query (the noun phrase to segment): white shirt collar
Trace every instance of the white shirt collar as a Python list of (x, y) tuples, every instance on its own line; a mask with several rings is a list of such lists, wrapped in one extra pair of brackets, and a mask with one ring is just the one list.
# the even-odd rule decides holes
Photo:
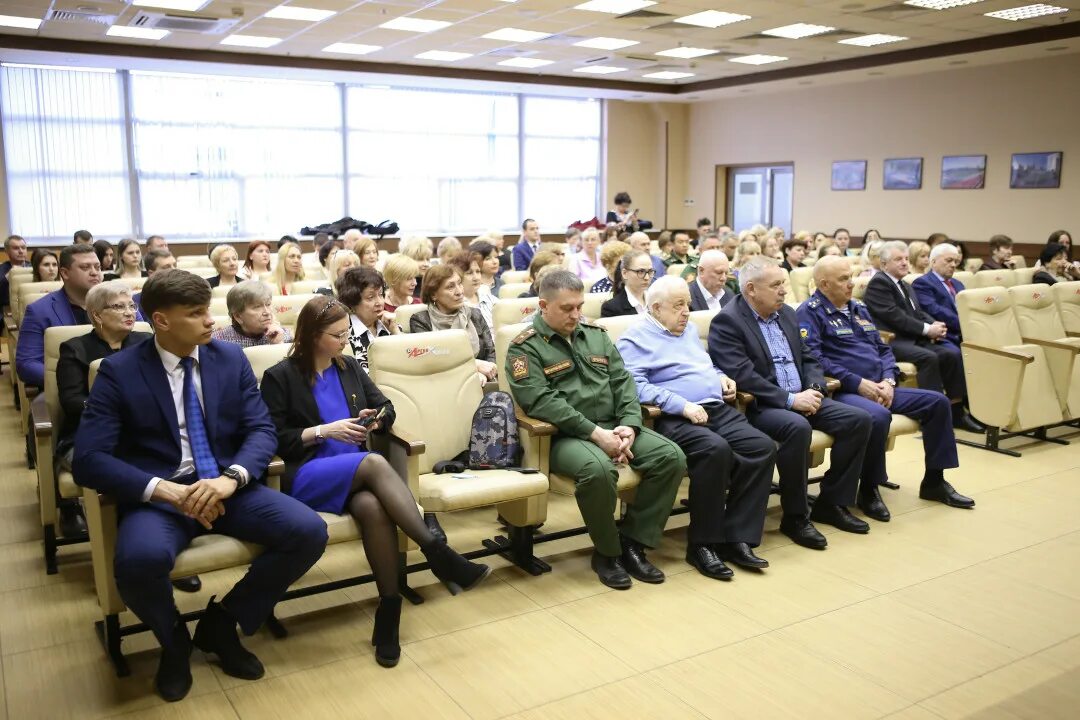
[[(155, 338), (155, 347), (167, 373), (170, 374), (174, 373), (181, 362), (182, 358), (164, 349), (160, 344), (157, 338)], [(197, 366), (199, 362), (199, 345), (195, 347), (190, 355), (194, 360)]]
[(706, 298), (711, 297), (718, 300), (723, 297), (726, 291), (726, 287), (722, 285), (718, 293), (712, 295), (701, 281), (699, 276), (695, 281), (698, 285), (702, 293)]
[[(355, 337), (362, 337), (370, 333), (370, 329), (363, 323), (357, 315), (353, 314), (350, 317), (351, 326)], [(375, 336), (378, 337), (383, 332), (387, 330), (381, 320), (377, 320)]]
[(640, 314), (647, 314), (644, 302), (635, 298), (628, 288), (624, 288), (625, 293), (631, 306)]

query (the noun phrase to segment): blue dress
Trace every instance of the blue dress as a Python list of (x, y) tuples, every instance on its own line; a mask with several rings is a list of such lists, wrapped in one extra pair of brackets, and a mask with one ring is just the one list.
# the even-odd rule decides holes
[[(318, 448), (313, 458), (301, 466), (294, 477), (291, 490), (291, 495), (318, 512), (342, 513), (357, 469), (361, 462), (369, 453), (362, 447), (328, 438)], [(339, 377), (336, 365), (332, 363), (314, 383), (313, 394), (323, 424), (329, 424), (352, 416)]]

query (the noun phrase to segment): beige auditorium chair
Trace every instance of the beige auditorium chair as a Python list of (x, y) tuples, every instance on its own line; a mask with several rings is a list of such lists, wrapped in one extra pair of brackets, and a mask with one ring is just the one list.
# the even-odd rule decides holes
[(998, 447), (1001, 440), (1018, 435), (1026, 435), (1046, 439), (1045, 428), (1064, 421), (1044, 349), (1040, 344), (1023, 343), (1008, 290), (1002, 286), (961, 291), (956, 298), (964, 342), (961, 343), (971, 414), (987, 427), (986, 443), (979, 447), (1018, 457), (1018, 452)]
[(1026, 269), (1027, 267), (1026, 259), (1022, 255), (1014, 254), (1012, 258), (1014, 269)]
[(518, 298), (502, 300), (494, 305), (492, 309), (494, 330), (504, 325), (521, 323), (539, 309), (539, 298)]
[(285, 296), (275, 296), (272, 300), (272, 308), (279, 325), (294, 327), (300, 311), (309, 301), (317, 296), (314, 294), (297, 294)]
[(582, 310), (582, 316), (593, 320), (601, 318), (601, 305), (612, 297), (612, 292), (598, 293), (592, 293), (586, 292), (584, 296), (585, 300)]
[(1018, 266), (1013, 272), (1016, 280), (1016, 285), (1024, 285), (1032, 283), (1034, 275), (1038, 269)]
[(1059, 283), (1052, 286), (1056, 304), (1060, 313), (1063, 326), (1068, 337), (1080, 337), (1080, 280), (1071, 282)]
[(499, 288), (498, 297), (501, 300), (518, 298), (523, 293), (529, 291), (531, 283), (527, 282), (509, 283), (505, 283)]
[(136, 278), (123, 278), (120, 280), (136, 291), (140, 291), (148, 279), (145, 277), (140, 277)]
[(529, 283), (529, 274), (527, 270), (516, 271), (512, 270), (508, 270), (503, 272), (500, 277), (503, 284), (525, 283)]
[(671, 265), (667, 267), (666, 274), (680, 276), (687, 266), (687, 264), (680, 264), (676, 263)]
[[(414, 304), (398, 306), (395, 311), (395, 320), (403, 333), (411, 333), (410, 320), (413, 315), (427, 309), (427, 305), (422, 303), (414, 303)], [(495, 307), (497, 308), (499, 304), (498, 302)]]
[(183, 268), (186, 271), (204, 278), (207, 279), (217, 276), (219, 273), (214, 267), (196, 266)]
[(853, 289), (852, 294), (853, 298), (862, 301), (865, 296), (866, 288), (870, 279), (869, 277), (856, 277), (853, 281)]
[(975, 273), (967, 271), (962, 271), (958, 270), (954, 274), (952, 278), (962, 283), (966, 290), (969, 288), (974, 289), (975, 277)]
[(983, 263), (982, 258), (969, 258), (965, 263), (963, 269), (969, 272), (976, 273), (980, 271)]
[[(466, 333), (460, 329), (383, 337), (369, 347), (370, 377), (394, 406), (397, 416), (389, 434), (390, 462), (407, 466), (406, 480), (425, 512), (452, 512), (493, 506), (508, 525), (509, 540), (499, 548), (503, 556), (534, 575), (551, 569), (534, 557), (532, 550), (534, 529), (546, 520), (548, 483), (545, 471), (526, 473), (511, 469), (470, 470), (460, 475), (434, 473), (435, 463), (451, 459), (468, 449), (473, 415), (483, 396), (482, 386), (476, 381), (475, 358)], [(539, 469), (547, 460), (539, 456), (537, 446), (526, 443), (521, 467)]]
[(204, 255), (185, 255), (177, 257), (177, 268), (181, 269), (190, 270), (197, 268), (213, 268), (213, 264), (208, 256)]
[[(49, 293), (62, 288), (62, 282), (58, 281), (27, 283), (19, 287), (17, 304), (13, 309), (15, 328), (21, 327), (26, 308)], [(15, 404), (19, 408), (21, 433), (30, 444), (30, 401), (37, 393), (37, 388), (30, 389), (22, 381), (14, 370), (14, 362), (11, 366), (11, 376), (15, 391)], [(13, 333), (12, 337), (13, 341), (9, 347), (11, 351), (9, 358), (14, 361), (17, 349), (17, 333)], [(28, 444), (27, 453), (29, 461), (31, 459)]]
[(213, 299), (220, 298), (226, 298), (229, 291), (236, 285), (224, 286), (219, 286), (212, 288), (211, 296)]
[(1080, 338), (1068, 338), (1050, 286), (1043, 284), (1031, 284), (1008, 288), (1023, 342), (1043, 346), (1064, 417), (1068, 420), (1080, 419), (1080, 361), (1075, 357), (1080, 350)]
[(62, 280), (43, 282), (25, 282), (18, 285), (16, 289), (12, 289), (11, 300), (11, 306), (12, 314), (17, 324), (21, 325), (22, 319), (25, 313), (25, 308), (30, 304), (28, 298), (36, 299), (63, 287)]
[(308, 279), (307, 275), (305, 280), (294, 282), (292, 289), (292, 294), (297, 295), (307, 294), (309, 295), (314, 294), (320, 289), (329, 287), (328, 281), (321, 279)]
[(793, 269), (789, 274), (789, 280), (791, 285), (792, 295), (796, 304), (800, 304), (808, 299), (813, 292), (809, 289), (809, 284), (813, 278), (813, 267), (799, 267)]
[(1017, 284), (1014, 271), (1007, 269), (1000, 270), (985, 270), (979, 271), (974, 274), (974, 281), (970, 284), (965, 284), (965, 288), (970, 289), (994, 287), (1011, 287)]

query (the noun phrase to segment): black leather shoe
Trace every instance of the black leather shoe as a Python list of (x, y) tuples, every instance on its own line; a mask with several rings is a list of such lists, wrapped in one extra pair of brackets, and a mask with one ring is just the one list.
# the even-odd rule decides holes
[(643, 546), (635, 541), (623, 537), (622, 542), (623, 548), (621, 558), (623, 566), (632, 577), (645, 583), (658, 584), (664, 582), (665, 574), (647, 560)]
[(969, 414), (966, 413), (953, 421), (954, 429), (958, 429), (977, 434), (985, 434), (986, 428)]
[(797, 544), (804, 547), (821, 550), (827, 548), (827, 540), (805, 516), (784, 515), (779, 526), (780, 531), (791, 539)]
[(436, 539), (446, 543), (447, 541), (447, 536), (440, 524), (435, 513), (424, 513), (424, 521), (429, 530)]
[(718, 549), (721, 557), (726, 561), (747, 569), (764, 569), (769, 567), (768, 561), (755, 555), (747, 543), (738, 542), (740, 543), (725, 543), (719, 546)]
[(174, 626), (172, 641), (169, 647), (163, 647), (155, 680), (155, 686), (159, 695), (167, 702), (175, 702), (184, 698), (188, 693), (192, 685), (192, 676), (190, 670), (190, 657), (192, 650), (192, 643), (186, 625), (181, 621)]
[(901, 487), (899, 484), (889, 481), (883, 481), (879, 486), (892, 490), (897, 490)]
[(865, 534), (869, 532), (869, 525), (856, 517), (844, 506), (821, 502), (817, 502), (811, 512), (810, 519), (814, 521), (832, 525), (843, 531), (859, 534)]
[(691, 545), (687, 547), (686, 559), (687, 563), (694, 567), (703, 575), (712, 579), (725, 580), (730, 580), (734, 574), (732, 570), (726, 566), (709, 545)]
[(621, 558), (605, 556), (594, 550), (591, 562), (592, 569), (596, 572), (601, 583), (608, 587), (619, 590), (629, 589), (632, 585), (632, 581), (622, 564)]
[(193, 639), (193, 644), (205, 653), (217, 655), (223, 671), (230, 676), (248, 680), (260, 679), (265, 673), (264, 667), (255, 655), (243, 647), (238, 636), (236, 620), (225, 611), (223, 607), (211, 598), (204, 615), (197, 625)]
[(376, 661), (383, 667), (392, 668), (398, 664), (400, 657), (399, 630), (402, 601), (402, 597), (381, 597), (375, 616), (372, 643), (375, 648)]
[(201, 579), (197, 575), (192, 577), (180, 578), (172, 581), (173, 587), (183, 592), (193, 593), (198, 592), (202, 589)]
[(923, 499), (940, 502), (951, 507), (969, 509), (975, 506), (975, 500), (959, 494), (945, 479), (937, 482), (929, 483), (924, 482), (920, 487), (919, 497)]
[(66, 538), (75, 538), (87, 535), (87, 526), (81, 505), (76, 501), (64, 501), (58, 506), (59, 514), (59, 527), (61, 535)]
[(877, 486), (866, 490), (860, 490), (859, 496), (857, 500), (857, 507), (867, 516), (881, 522), (888, 522), (891, 518), (891, 514), (881, 497)]

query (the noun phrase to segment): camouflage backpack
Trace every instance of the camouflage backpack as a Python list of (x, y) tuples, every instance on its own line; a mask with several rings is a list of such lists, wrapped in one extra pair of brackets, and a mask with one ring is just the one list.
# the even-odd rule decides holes
[(469, 446), (469, 467), (473, 469), (514, 467), (518, 464), (522, 449), (519, 440), (518, 427), (512, 398), (508, 393), (498, 391), (485, 394), (473, 416)]

